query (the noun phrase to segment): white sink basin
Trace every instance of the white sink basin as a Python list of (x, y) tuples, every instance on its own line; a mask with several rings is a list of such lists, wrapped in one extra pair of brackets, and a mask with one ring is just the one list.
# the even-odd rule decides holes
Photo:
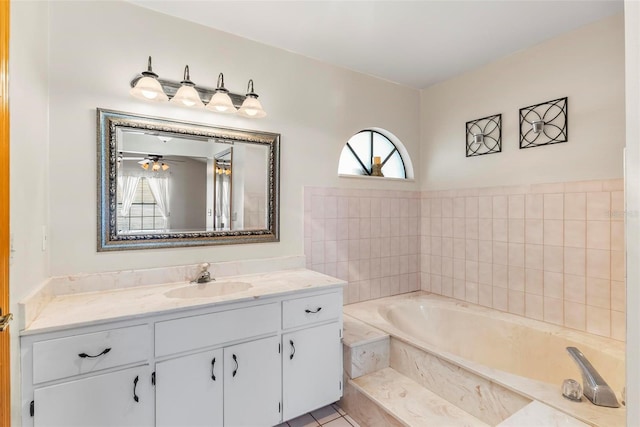
[(241, 292), (250, 289), (253, 285), (243, 282), (222, 282), (218, 283), (214, 281), (206, 284), (193, 284), (165, 292), (164, 295), (169, 298), (179, 298), (183, 299), (196, 298), (205, 298), (221, 296)]

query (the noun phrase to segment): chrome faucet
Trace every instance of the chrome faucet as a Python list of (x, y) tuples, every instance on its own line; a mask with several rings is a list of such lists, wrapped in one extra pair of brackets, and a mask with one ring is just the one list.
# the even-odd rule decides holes
[(566, 349), (571, 357), (572, 357), (580, 369), (583, 380), (583, 394), (594, 404), (598, 406), (611, 407), (616, 408), (620, 406), (614, 392), (611, 388), (586, 358), (582, 352), (577, 347), (567, 347)]
[(211, 277), (210, 271), (209, 273), (208, 269), (210, 265), (209, 263), (204, 263), (202, 264), (201, 265), (201, 271), (197, 278), (191, 281), (191, 283), (195, 283), (200, 284), (208, 283), (213, 280), (216, 280)]

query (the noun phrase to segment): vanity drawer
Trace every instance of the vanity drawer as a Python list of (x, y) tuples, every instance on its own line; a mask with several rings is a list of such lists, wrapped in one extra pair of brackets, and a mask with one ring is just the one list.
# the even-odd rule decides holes
[(37, 342), (33, 344), (33, 380), (35, 384), (128, 364), (146, 361), (150, 354), (150, 329), (146, 324), (132, 327), (122, 328)]
[(155, 355), (158, 357), (213, 346), (266, 334), (275, 333), (279, 330), (280, 316), (280, 308), (278, 303), (271, 303), (262, 305), (195, 316), (155, 323)]
[(341, 293), (331, 293), (283, 301), (283, 329), (287, 329), (323, 321), (339, 318), (342, 308), (342, 297)]

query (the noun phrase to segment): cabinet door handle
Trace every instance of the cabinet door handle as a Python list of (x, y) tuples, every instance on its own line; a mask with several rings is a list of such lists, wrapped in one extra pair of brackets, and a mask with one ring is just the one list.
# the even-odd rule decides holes
[(81, 353), (77, 355), (81, 358), (96, 358), (105, 355), (111, 351), (111, 348), (105, 348), (103, 351), (98, 354), (94, 355), (90, 355), (86, 353)]
[(305, 309), (305, 313), (310, 314), (312, 313), (315, 314), (321, 311), (322, 307), (319, 307), (315, 310)]
[(136, 393), (137, 383), (138, 385), (139, 378), (140, 377), (136, 376), (133, 382), (134, 387), (133, 388), (133, 398), (135, 402), (139, 402), (139, 398)]
[(216, 360), (215, 356), (212, 360), (211, 365), (211, 377), (213, 381), (216, 381), (216, 377), (214, 373), (214, 369)]
[(291, 361), (294, 357), (296, 351), (294, 343), (292, 340), (290, 340), (291, 352), (290, 357), (290, 359)]
[(237, 356), (234, 353), (232, 356), (232, 358), (235, 363), (235, 368), (232, 373), (232, 377), (235, 377), (238, 371), (239, 364), (238, 366)]

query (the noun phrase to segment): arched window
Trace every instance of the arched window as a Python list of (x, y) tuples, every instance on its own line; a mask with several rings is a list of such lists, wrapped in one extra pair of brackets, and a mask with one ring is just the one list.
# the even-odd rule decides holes
[(342, 151), (340, 157), (338, 174), (342, 175), (363, 176), (371, 176), (373, 172), (373, 166), (376, 161), (382, 165), (381, 171), (385, 177), (405, 179), (413, 177), (412, 166), (405, 148), (395, 136), (389, 132), (382, 129), (373, 128), (360, 131), (349, 139)]

